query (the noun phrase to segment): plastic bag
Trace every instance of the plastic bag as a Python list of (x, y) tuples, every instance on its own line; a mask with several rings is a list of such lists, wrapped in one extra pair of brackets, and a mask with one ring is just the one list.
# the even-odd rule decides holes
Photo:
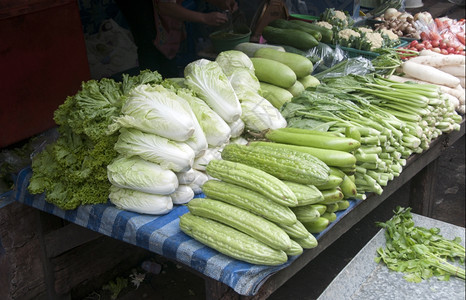
[(138, 66), (137, 48), (134, 42), (130, 31), (125, 29), (117, 24), (113, 19), (109, 19), (102, 22), (99, 32), (85, 37), (87, 51), (90, 70), (92, 78), (97, 79), (104, 77), (110, 77), (115, 74)]
[(310, 58), (314, 65), (313, 74), (322, 72), (348, 58), (347, 52), (343, 51), (337, 44), (334, 48), (328, 45), (323, 43), (319, 43), (316, 47), (309, 49), (306, 53), (306, 57)]
[(319, 73), (313, 75), (320, 80), (325, 78), (340, 77), (345, 76), (350, 74), (359, 75), (365, 75), (372, 72), (375, 70), (370, 60), (361, 56), (357, 56), (359, 57), (354, 57), (346, 59), (342, 61), (330, 68)]

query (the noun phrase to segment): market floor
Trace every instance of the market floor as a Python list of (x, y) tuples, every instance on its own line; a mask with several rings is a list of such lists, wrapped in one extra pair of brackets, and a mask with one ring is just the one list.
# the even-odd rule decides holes
[[(267, 300), (285, 300), (294, 299), (307, 300), (316, 299), (339, 273), (371, 238), (381, 229), (374, 225), (378, 221), (386, 221), (391, 217), (396, 206), (408, 207), (409, 183), (405, 185), (353, 227), (271, 295)], [(147, 260), (161, 267), (161, 272), (157, 274), (146, 273), (145, 279), (136, 290), (130, 282), (128, 287), (122, 291), (117, 299), (128, 300), (138, 299), (171, 300), (185, 299), (200, 300), (205, 299), (204, 280), (175, 263), (157, 255), (153, 255)], [(459, 226), (465, 227), (465, 138), (464, 136), (439, 156), (435, 207), (430, 217), (436, 219)], [(111, 294), (107, 289), (90, 294), (86, 299), (111, 299)], [(119, 276), (131, 282), (131, 270)], [(141, 266), (134, 266), (135, 271), (142, 271)]]

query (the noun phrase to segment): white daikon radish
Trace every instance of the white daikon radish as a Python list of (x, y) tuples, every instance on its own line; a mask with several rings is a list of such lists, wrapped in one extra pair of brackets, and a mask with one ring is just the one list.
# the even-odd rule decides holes
[(428, 65), (434, 67), (439, 67), (447, 65), (465, 65), (466, 59), (465, 55), (452, 54), (448, 54), (450, 55), (436, 55), (418, 56), (412, 58), (408, 61), (418, 63), (424, 65)]
[(442, 71), (450, 74), (457, 77), (464, 77), (466, 76), (466, 72), (465, 65), (447, 65), (436, 68)]
[(432, 83), (437, 84), (443, 85), (454, 88), (460, 83), (460, 79), (454, 76), (439, 70), (434, 67), (414, 62), (413, 63), (412, 59), (403, 63), (402, 67), (404, 73), (411, 77)]

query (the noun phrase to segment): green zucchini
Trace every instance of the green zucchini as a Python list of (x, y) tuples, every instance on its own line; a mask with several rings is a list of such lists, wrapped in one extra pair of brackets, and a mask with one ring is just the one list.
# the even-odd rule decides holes
[(315, 30), (321, 33), (322, 38), (321, 38), (320, 42), (330, 44), (332, 43), (334, 34), (332, 30), (328, 28), (327, 28), (314, 24), (300, 20), (290, 20), (290, 22), (294, 23), (307, 28), (311, 30)]
[(319, 217), (320, 217), (320, 214), (318, 210), (311, 205), (307, 205), (305, 206), (301, 206), (292, 208), (292, 210), (295, 214), (297, 218), (300, 222), (305, 222), (310, 221)]
[(282, 181), (291, 189), (296, 196), (298, 201), (297, 207), (298, 206), (302, 206), (317, 203), (323, 200), (323, 196), (319, 189), (313, 185), (305, 185), (298, 183), (290, 181), (284, 181), (286, 180)]
[(349, 167), (353, 166), (356, 162), (356, 157), (352, 154), (348, 152), (344, 151), (336, 150), (324, 149), (308, 146), (297, 145), (289, 144), (285, 142), (277, 142), (273, 143), (262, 141), (255, 141), (250, 143), (250, 145), (260, 145), (264, 143), (271, 143), (270, 147), (275, 147), (278, 149), (286, 148), (294, 150), (308, 153), (312, 155), (320, 160), (330, 167), (334, 166), (337, 167)]
[(303, 26), (297, 23), (291, 22), (287, 20), (283, 19), (275, 19), (267, 24), (273, 27), (285, 29), (293, 29), (300, 30), (312, 35), (317, 41), (321, 41), (322, 37), (322, 35), (320, 31), (312, 29), (306, 26)]
[(304, 223), (303, 224), (304, 226), (310, 233), (315, 234), (319, 233), (326, 229), (330, 223), (329, 220), (323, 217), (319, 217), (314, 220)]
[(295, 47), (302, 50), (308, 50), (317, 46), (319, 42), (314, 36), (308, 33), (301, 30), (293, 29), (287, 29), (277, 28), (270, 26), (264, 26), (262, 33), (263, 38), (269, 43), (283, 45), (287, 45)]
[[(295, 47), (287, 45), (281, 45), (281, 47), (283, 47), (286, 52), (298, 54), (303, 56), (306, 57), (307, 52), (299, 49)], [(312, 60), (311, 61), (312, 63)]]
[(279, 143), (284, 143), (296, 145), (320, 148), (328, 150), (336, 150), (348, 152), (352, 151), (360, 147), (361, 143), (358, 141), (351, 138), (334, 136), (326, 135), (321, 133), (317, 134), (312, 132), (306, 133), (297, 133), (279, 129), (275, 129), (273, 130), (268, 130), (265, 135), (266, 138), (272, 141)]
[(313, 206), (321, 215), (325, 213), (327, 209), (327, 205), (321, 204), (312, 204), (312, 208)]
[(339, 168), (331, 166), (329, 166), (330, 171), (330, 175), (332, 175), (337, 176), (343, 179), (346, 174)]
[(292, 239), (297, 238), (305, 238), (309, 234), (308, 230), (304, 227), (303, 223), (298, 220), (292, 225), (276, 224), (280, 226)]
[(324, 213), (321, 217), (326, 218), (330, 223), (335, 221), (337, 219), (337, 215), (333, 212), (328, 212)]
[(218, 160), (210, 160), (206, 168), (207, 174), (213, 177), (224, 181), (242, 186), (260, 193), (265, 196), (278, 203), (287, 206), (295, 206), (297, 203), (297, 199), (293, 192), (289, 188), (286, 184), (276, 177), (264, 171), (249, 165), (237, 162), (229, 161), (224, 159)]
[(256, 77), (259, 81), (269, 83), (286, 89), (292, 86), (296, 82), (297, 78), (296, 73), (288, 66), (284, 64), (267, 58), (251, 57), (250, 59), (253, 64)]
[(285, 250), (291, 247), (291, 242), (287, 233), (277, 225), (244, 209), (220, 201), (207, 198), (193, 198), (187, 205), (190, 212), (194, 215), (211, 219), (232, 227), (255, 238), (259, 241), (275, 249), (281, 250)]
[(325, 190), (321, 190), (324, 200), (320, 202), (319, 203), (327, 205), (331, 203), (332, 203), (343, 200), (344, 199), (344, 195), (343, 194), (339, 188), (335, 188), (333, 189)]
[(261, 95), (271, 103), (275, 108), (280, 109), (285, 103), (290, 102), (293, 97), (293, 95), (287, 89), (271, 84), (263, 82), (260, 82)]
[(287, 89), (293, 96), (299, 96), (305, 89), (303, 84), (298, 79), (295, 83), (295, 84), (291, 86), (291, 87)]
[(282, 52), (274, 49), (268, 48), (263, 48), (255, 51), (254, 57), (270, 59), (276, 61), (280, 62), (286, 65), (292, 69), (296, 73), (297, 78), (301, 78), (311, 74), (313, 70), (313, 63), (308, 59), (304, 56), (298, 54), (286, 52)]
[(338, 205), (338, 211), (344, 210), (348, 208), (350, 206), (350, 202), (347, 200), (342, 200), (335, 203), (339, 204)]
[(282, 180), (286, 180), (304, 184), (308, 184), (313, 185), (326, 183), (328, 179), (328, 174), (329, 170), (328, 166), (313, 156), (307, 153), (300, 152), (285, 148), (279, 150), (274, 147), (268, 147), (267, 143), (259, 145), (250, 145), (230, 144), (226, 145), (222, 151), (221, 155), (224, 160), (238, 162), (261, 170)]
[(253, 57), (255, 52), (259, 49), (264, 48), (270, 48), (275, 49), (275, 50), (284, 52), (285, 50), (284, 48), (278, 45), (262, 44), (249, 42), (245, 42), (239, 44), (234, 47), (234, 50), (236, 50), (240, 51), (244, 53), (250, 57)]
[(328, 213), (332, 213), (338, 210), (339, 206), (338, 203), (334, 202), (335, 203), (330, 203), (326, 205), (327, 207), (326, 212)]
[(291, 241), (291, 247), (288, 249), (283, 251), (289, 256), (294, 256), (299, 255), (303, 253), (303, 247), (295, 241), (292, 238)]
[(196, 240), (226, 255), (239, 260), (254, 264), (263, 265), (279, 265), (284, 263), (289, 259), (284, 251), (271, 248), (254, 238), (231, 227), (210, 219), (193, 215), (190, 211), (180, 217), (179, 225), (182, 232)]
[(293, 240), (299, 244), (303, 249), (311, 249), (317, 247), (318, 243), (317, 239), (315, 238), (313, 234), (309, 233), (308, 234), (306, 237), (302, 238), (294, 238)]
[(301, 82), (301, 83), (305, 89), (315, 87), (319, 85), (320, 85), (320, 81), (315, 77), (311, 75), (307, 75), (307, 76), (300, 78), (298, 78), (298, 81)]
[(202, 186), (202, 191), (207, 197), (222, 201), (249, 211), (277, 224), (292, 225), (298, 220), (289, 207), (281, 205), (259, 193), (244, 187), (234, 184), (222, 181), (212, 179), (205, 182)]
[(340, 186), (340, 185), (343, 181), (343, 179), (341, 177), (331, 174), (330, 173), (328, 182), (325, 184), (316, 186), (319, 190), (323, 190), (335, 188)]
[(345, 175), (341, 184), (340, 183), (340, 188), (344, 195), (344, 198), (348, 199), (350, 198), (354, 198), (357, 194), (357, 188), (355, 184), (348, 175)]

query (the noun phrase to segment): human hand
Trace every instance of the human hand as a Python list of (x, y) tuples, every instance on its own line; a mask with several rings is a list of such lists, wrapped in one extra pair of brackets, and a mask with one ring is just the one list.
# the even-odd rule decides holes
[(228, 20), (228, 18), (226, 14), (218, 12), (211, 12), (209, 13), (205, 13), (204, 22), (206, 24), (212, 26), (219, 26), (227, 22)]

